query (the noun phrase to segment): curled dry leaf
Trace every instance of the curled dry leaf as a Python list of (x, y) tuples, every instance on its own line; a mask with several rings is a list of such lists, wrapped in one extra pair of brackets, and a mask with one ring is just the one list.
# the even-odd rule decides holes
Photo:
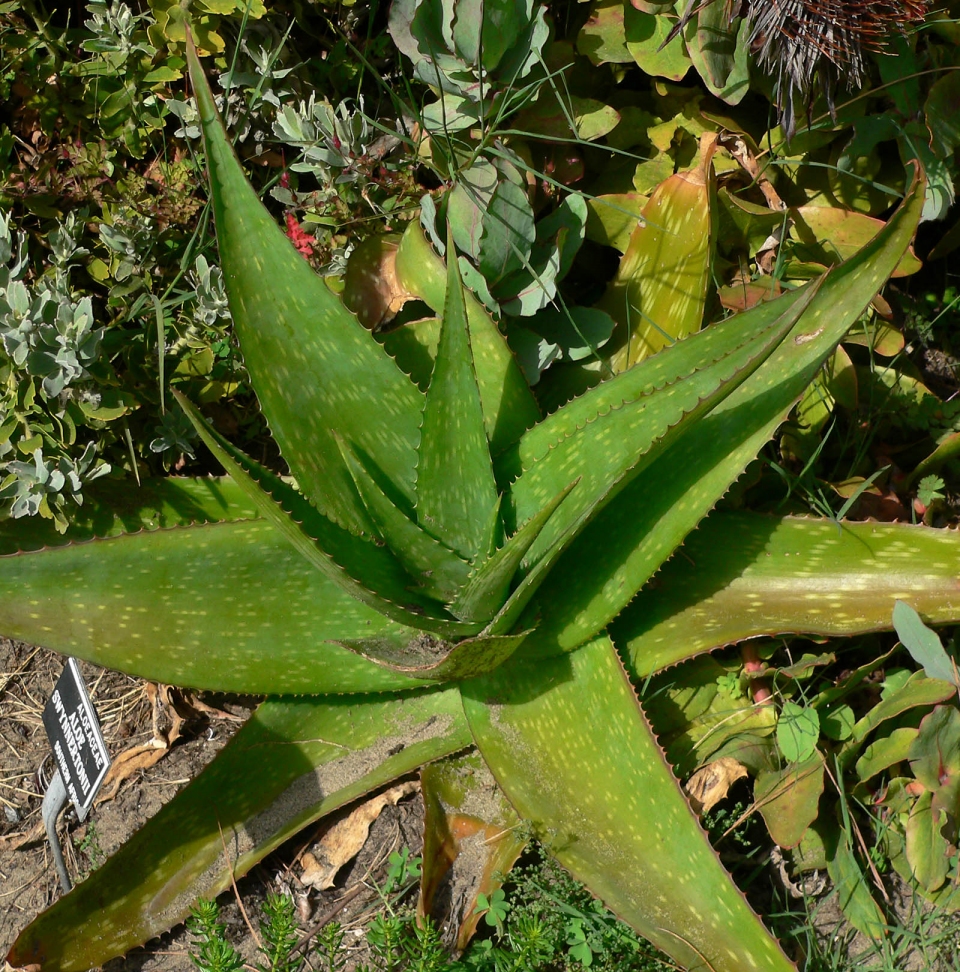
[(786, 211), (786, 205), (775, 189), (769, 177), (760, 167), (752, 149), (741, 136), (732, 135), (722, 138), (722, 144), (730, 154), (741, 166), (758, 186), (763, 194), (769, 208), (775, 211)]
[[(29, 830), (23, 833), (17, 832), (2, 836), (0, 836), (0, 851), (13, 850), (17, 850), (35, 841), (44, 839), (45, 835), (45, 829), (42, 820), (37, 820)], [(11, 966), (5, 965), (4, 972)]]
[(733, 783), (747, 775), (747, 768), (733, 757), (723, 757), (702, 767), (695, 772), (686, 783), (685, 788), (694, 810), (699, 814), (707, 812), (726, 796)]
[[(144, 685), (144, 692), (151, 705), (153, 736), (147, 743), (133, 745), (115, 757), (104, 780), (103, 790), (97, 799), (97, 803), (114, 800), (122, 783), (138, 772), (152, 767), (164, 756), (179, 738), (185, 718), (178, 712), (174, 697), (176, 690), (166, 685), (160, 685), (149, 682)], [(161, 722), (169, 723), (169, 728), (165, 730), (160, 729)]]
[(305, 853), (300, 860), (304, 870), (300, 878), (302, 884), (323, 890), (332, 886), (340, 868), (354, 858), (364, 846), (370, 827), (387, 805), (395, 805), (401, 798), (419, 790), (419, 781), (409, 781), (393, 787), (363, 803), (335, 825), (326, 833), (317, 846), (314, 853)]
[(363, 326), (374, 330), (392, 320), (406, 302), (415, 296), (399, 282), (396, 270), (396, 257), (400, 239), (396, 233), (370, 237), (358, 245), (350, 255), (344, 280), (343, 303), (355, 313)]
[(211, 706), (200, 699), (197, 693), (187, 690), (178, 690), (182, 702), (181, 711), (185, 708), (189, 711), (188, 718), (194, 715), (198, 717), (204, 716), (211, 719), (230, 721), (241, 725), (247, 719), (246, 715), (238, 715), (217, 707)]
[(798, 882), (792, 881), (788, 872), (787, 863), (782, 851), (777, 845), (770, 850), (770, 860), (775, 867), (784, 889), (789, 893), (792, 898), (799, 900), (818, 896), (825, 890), (827, 883), (827, 875), (816, 870), (811, 873), (800, 874)]

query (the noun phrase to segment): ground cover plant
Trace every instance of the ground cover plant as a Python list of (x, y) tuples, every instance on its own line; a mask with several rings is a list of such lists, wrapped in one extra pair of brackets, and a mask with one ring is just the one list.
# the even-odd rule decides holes
[[(352, 104), (289, 99), (271, 54), (252, 58), (278, 84), (272, 132), (304, 153), (271, 189), (290, 242), (257, 201), (214, 118), (214, 99), (193, 62), (197, 104), (158, 96), (158, 112), (174, 112), (188, 141), (203, 132), (229, 313), (211, 251), (179, 250), (206, 333), (165, 373), (167, 291), (156, 305), (150, 271), (137, 284), (141, 323), (113, 339), (136, 337), (143, 367), (117, 414), (91, 414), (89, 397), (138, 375), (132, 359), (101, 354), (109, 332), (94, 322), (101, 296), (72, 291), (69, 268), (102, 271), (75, 246), (45, 278), (29, 265), (6, 222), (8, 433), (6, 552), (54, 546), (2, 562), (4, 632), (165, 682), (272, 695), (220, 760), (109, 863), (22, 934), (12, 958), (81, 969), (127, 949), (184, 917), (196, 896), (213, 894), (309, 821), (422, 764), (433, 845), (422, 893), (428, 911), (455, 820), (468, 815), (504, 837), (489, 844), (458, 933), (462, 944), (531, 832), (612, 908), (686, 967), (791, 967), (714, 859), (638, 707), (635, 685), (682, 776), (734, 756), (755, 778), (759, 812), (798, 870), (828, 867), (852, 923), (881, 939), (886, 918), (863, 876), (887, 860), (922, 893), (953, 907), (956, 800), (951, 763), (929, 769), (929, 755), (955, 732), (954, 677), (943, 662), (915, 675), (891, 673), (886, 646), (844, 674), (822, 653), (784, 661), (767, 642), (745, 668), (708, 659), (670, 667), (720, 645), (796, 631), (820, 638), (890, 628), (898, 600), (933, 622), (957, 620), (955, 537), (908, 524), (838, 524), (846, 513), (897, 488), (928, 523), (944, 508), (957, 431), (943, 388), (911, 367), (880, 286), (921, 266), (909, 247), (918, 224), (945, 215), (952, 198), (953, 134), (938, 120), (955, 74), (915, 81), (910, 70), (944, 62), (944, 44), (912, 35), (872, 99), (893, 101), (878, 119), (858, 100), (793, 135), (789, 117), (764, 143), (749, 116), (760, 104), (816, 95), (807, 78), (786, 93), (745, 69), (747, 25), (738, 24), (726, 82), (705, 41), (704, 10), (667, 44), (673, 61), (653, 59), (677, 14), (600, 4), (562, 37), (543, 7), (521, 6), (472, 34), (453, 7), (427, 3), (393, 5), (389, 32), (424, 88), (393, 128)], [(352, 192), (367, 199), (381, 134), (442, 180), (400, 234), (356, 246), (339, 288), (364, 330), (301, 257), (317, 255), (311, 232)], [(136, 457), (148, 440), (108, 428), (137, 414), (159, 422), (156, 472), (201, 439), (235, 482), (182, 478), (148, 484)], [(176, 76), (186, 37), (157, 6), (135, 52)], [(144, 257), (105, 222), (98, 235), (118, 245), (106, 306), (125, 306), (122, 286)], [(675, 82), (693, 65), (725, 115), (697, 83), (617, 86), (631, 63)], [(91, 458), (103, 448), (145, 478), (135, 493)], [(251, 381), (267, 421), (239, 434), (234, 419)], [(818, 521), (746, 512), (780, 505), (785, 485), (789, 505), (827, 516)], [(409, 178), (394, 195), (377, 197), (381, 218), (420, 195)], [(898, 481), (870, 449), (881, 439), (911, 471)], [(872, 429), (858, 439), (848, 418), (867, 398)], [(889, 677), (879, 701), (858, 693), (875, 671)], [(227, 86), (220, 100), (233, 132), (244, 125)], [(220, 22), (209, 18), (198, 37), (214, 55)], [(622, 251), (606, 285), (589, 270)], [(651, 818), (669, 829), (673, 860), (661, 850)], [(231, 431), (232, 442), (212, 430), (200, 410)], [(615, 66), (585, 79), (584, 61)], [(126, 862), (149, 856), (149, 880)], [(185, 836), (177, 847), (160, 837), (176, 826)], [(697, 898), (683, 875), (703, 875)], [(793, 414), (775, 450), (766, 444)], [(243, 361), (228, 339), (232, 317)], [(182, 413), (167, 395), (172, 374)], [(857, 827), (878, 835), (871, 851)]]

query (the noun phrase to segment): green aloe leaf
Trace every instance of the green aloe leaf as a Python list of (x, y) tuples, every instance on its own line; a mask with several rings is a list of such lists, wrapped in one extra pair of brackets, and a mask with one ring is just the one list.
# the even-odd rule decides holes
[[(589, 391), (571, 407), (572, 417), (562, 416), (549, 425), (555, 427), (535, 436), (540, 442), (554, 440), (541, 457), (528, 465), (510, 488), (510, 505), (518, 519), (531, 515), (576, 476), (581, 478), (571, 495), (545, 527), (527, 555), (524, 565), (532, 576), (543, 572), (590, 518), (685, 433), (687, 427), (705, 415), (753, 373), (777, 347), (817, 292), (815, 286), (786, 308), (786, 312), (758, 334), (738, 343), (729, 342), (716, 360), (701, 355), (704, 346), (716, 345), (714, 334), (701, 342), (698, 335), (663, 350), (658, 357), (668, 360), (649, 370), (657, 374), (672, 373), (668, 383), (650, 388), (641, 369), (632, 382), (610, 383)], [(584, 424), (557, 441), (557, 433), (569, 430), (572, 422), (586, 411), (586, 399), (600, 409)], [(641, 389), (639, 396), (624, 401), (620, 396), (632, 387)]]
[[(429, 683), (388, 672), (336, 646), (335, 640), (353, 635), (395, 632), (412, 639), (417, 632), (394, 624), (325, 580), (266, 522), (233, 479), (174, 477), (144, 482), (136, 491), (109, 481), (92, 484), (77, 519), (62, 536), (50, 522), (34, 518), (0, 524), (0, 623), (9, 635), (113, 668), (170, 684), (247, 693), (357, 692), (399, 690)], [(265, 669), (259, 664), (266, 647), (281, 664)], [(156, 621), (157, 605), (167, 605), (170, 617)], [(187, 579), (193, 583), (194, 601), (183, 596)], [(14, 557), (21, 550), (38, 552)]]
[(576, 481), (564, 489), (539, 512), (524, 524), (504, 545), (485, 561), (468, 580), (450, 607), (451, 612), (465, 620), (484, 621), (491, 619), (506, 601), (511, 582), (523, 558), (557, 508), (576, 485)]
[(455, 690), (369, 700), (353, 697), (338, 699), (267, 700), (207, 769), (142, 828), (113, 857), (23, 931), (7, 957), (15, 965), (41, 964), (45, 972), (82, 972), (130, 950), (182, 920), (198, 896), (214, 897), (291, 835), (321, 817), (422, 764), (464, 748), (470, 742)]
[[(512, 352), (486, 310), (473, 294), (466, 291), (464, 296), (469, 327), (470, 342), (483, 408), (486, 431), (492, 453), (497, 454), (516, 442), (525, 431), (540, 420), (539, 408)], [(446, 272), (443, 262), (428, 243), (418, 222), (413, 220), (404, 234), (396, 258), (396, 274), (404, 288), (417, 295), (437, 312), (443, 309), (446, 297)], [(390, 338), (386, 336), (385, 341), (389, 347)]]
[(429, 596), (445, 602), (452, 601), (469, 576), (471, 565), (422, 529), (391, 501), (346, 443), (341, 443), (345, 461), (369, 513), (381, 536), (409, 574)]
[(369, 455), (411, 505), (423, 396), (294, 249), (251, 188), (223, 130), (208, 84), (191, 44), (187, 47), (189, 66), (203, 129), (221, 263), (230, 298), (231, 311), (252, 383), (284, 456), (305, 494), (331, 518), (354, 533), (369, 529), (369, 520), (341, 458), (334, 431)]
[(953, 532), (903, 524), (842, 522), (716, 511), (685, 539), (682, 555), (673, 558), (658, 575), (656, 587), (642, 591), (613, 626), (614, 639), (627, 656), (633, 674), (642, 677), (694, 654), (759, 636), (786, 634), (841, 636), (889, 629), (891, 612), (898, 598), (905, 598), (933, 620), (954, 618), (960, 607), (956, 578), (960, 573), (960, 540)]
[(401, 627), (347, 594), (311, 566), (268, 522), (256, 521), (178, 527), (69, 545), (29, 554), (0, 557), (0, 627), (6, 635), (163, 683), (246, 693), (364, 692), (414, 687), (422, 683), (374, 665), (333, 643), (343, 638), (382, 635), (391, 632), (412, 640), (418, 631)]
[[(581, 469), (580, 488), (586, 483), (546, 526), (525, 559), (531, 563), (514, 593), (494, 620), (492, 630), (505, 631), (515, 625), (549, 573), (587, 523), (642, 472), (656, 466), (656, 460), (683, 436), (690, 424), (699, 420), (763, 363), (806, 306), (816, 290), (810, 290), (798, 302), (788, 305), (785, 313), (761, 337), (736, 349), (728, 358), (686, 377), (686, 381), (655, 390), (649, 397), (650, 407), (646, 413), (641, 407), (648, 403), (642, 400), (600, 415), (586, 431), (594, 434), (584, 449), (574, 449), (572, 437), (560, 443), (530, 470), (530, 475), (517, 481), (518, 500), (527, 502), (554, 475), (562, 475), (574, 468)], [(558, 642), (554, 627), (537, 634), (535, 650), (550, 652), (575, 645)], [(539, 620), (542, 606), (550, 606), (549, 594), (545, 602), (535, 606), (527, 625)], [(690, 411), (678, 412), (678, 403), (671, 398), (679, 392), (690, 405)], [(606, 468), (608, 480), (599, 483), (597, 473)], [(676, 357), (684, 345), (675, 345)], [(581, 465), (585, 456), (594, 461)]]
[(699, 824), (682, 795), (645, 718), (609, 639), (601, 637), (569, 655), (526, 664), (514, 660), (490, 676), (461, 686), (467, 720), (482, 755), (514, 807), (531, 822), (553, 855), (612, 909), (687, 970), (740, 972), (744, 969), (785, 972), (794, 968), (756, 917), (719, 862)]
[(446, 294), (436, 361), (425, 401), (417, 470), (417, 516), (420, 526), (471, 563), (488, 553), (493, 544), (488, 529), (499, 502), (485, 429), (483, 412), (471, 350), (464, 294), (452, 237), (448, 230), (447, 251), (449, 255)]
[[(563, 554), (531, 608), (539, 609), (542, 619), (536, 636), (523, 648), (552, 652), (558, 646), (571, 649), (612, 621), (720, 498), (778, 428), (820, 367), (896, 266), (914, 234), (923, 207), (923, 179), (918, 173), (902, 204), (883, 230), (851, 260), (831, 271), (792, 332), (761, 367), (658, 458), (603, 511)], [(783, 313), (783, 308), (799, 297), (795, 293), (756, 308), (757, 316)]]
[(581, 433), (584, 426), (627, 403), (640, 401), (671, 385), (676, 385), (710, 365), (717, 364), (748, 347), (769, 340), (771, 333), (796, 314), (794, 307), (796, 300), (811, 296), (805, 289), (787, 293), (777, 302), (767, 302), (743, 314), (736, 315), (678, 342), (661, 354), (646, 358), (633, 367), (590, 389), (551, 414), (530, 430), (512, 447), (496, 458), (497, 480), (507, 484), (516, 480), (569, 438)]
[(52, 521), (38, 516), (3, 521), (0, 525), (0, 556), (128, 533), (194, 524), (259, 518), (259, 512), (230, 477), (169, 477), (161, 479), (146, 479), (134, 490), (126, 481), (98, 480), (84, 487), (84, 503), (73, 510), (67, 532), (59, 533)]
[(347, 594), (358, 599), (398, 623), (433, 631), (451, 637), (475, 633), (478, 628), (440, 616), (441, 606), (410, 589), (412, 581), (390, 550), (371, 541), (354, 535), (325, 516), (292, 486), (242, 453), (207, 425), (199, 411), (179, 393), (174, 392), (204, 443), (240, 486), (259, 511), (307, 561)]

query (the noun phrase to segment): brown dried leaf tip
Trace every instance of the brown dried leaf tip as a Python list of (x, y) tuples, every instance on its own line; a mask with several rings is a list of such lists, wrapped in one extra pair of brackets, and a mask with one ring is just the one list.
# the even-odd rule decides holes
[(833, 112), (833, 91), (841, 77), (850, 89), (862, 86), (865, 74), (864, 51), (882, 51), (892, 35), (905, 33), (909, 26), (922, 21), (928, 11), (925, 0), (824, 0), (752, 0), (748, 14), (751, 46), (761, 67), (775, 78), (781, 125), (789, 139), (796, 128), (795, 108), (798, 103), (809, 106), (816, 88), (820, 86)]

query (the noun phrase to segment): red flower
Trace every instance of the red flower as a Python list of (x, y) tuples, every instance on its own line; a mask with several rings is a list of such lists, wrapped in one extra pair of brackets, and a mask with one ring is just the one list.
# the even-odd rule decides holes
[(296, 248), (305, 258), (309, 258), (313, 252), (314, 237), (302, 229), (292, 212), (287, 212), (286, 217), (286, 234)]

